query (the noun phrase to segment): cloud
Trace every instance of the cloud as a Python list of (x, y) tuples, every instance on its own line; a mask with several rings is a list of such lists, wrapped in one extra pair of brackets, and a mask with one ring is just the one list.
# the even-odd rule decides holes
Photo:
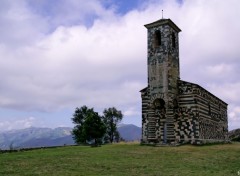
[[(141, 102), (139, 90), (147, 86), (147, 33), (143, 25), (161, 18), (161, 10), (164, 9), (164, 17), (172, 19), (182, 30), (180, 34), (180, 52), (181, 78), (201, 85), (230, 104), (229, 114), (234, 113), (234, 106), (238, 107), (240, 103), (237, 98), (240, 83), (238, 78), (240, 65), (239, 60), (240, 52), (238, 43), (240, 34), (240, 24), (235, 21), (240, 15), (238, 0), (222, 1), (197, 0), (193, 1), (187, 0), (180, 3), (176, 1), (147, 1), (129, 12), (122, 14), (116, 11), (117, 7), (113, 5), (107, 5), (100, 1), (79, 1), (75, 0), (65, 1), (55, 1), (39, 0), (35, 1), (25, 0), (15, 2), (3, 0), (0, 4), (0, 21), (1, 25), (0, 34), (1, 39), (0, 46), (0, 104), (1, 108), (16, 109), (23, 111), (37, 111), (49, 112), (70, 109), (77, 106), (86, 105), (100, 109), (115, 106), (126, 113), (126, 118), (131, 118), (139, 124), (141, 123)], [(229, 122), (231, 129), (234, 125), (231, 116)]]
[(27, 3), (23, 0), (21, 0), (17, 2), (12, 1), (2, 0), (0, 4), (0, 25), (1, 23), (0, 35), (1, 39), (0, 44), (1, 48), (3, 47), (15, 49), (17, 47), (24, 45), (31, 45), (35, 42), (41, 39), (42, 35), (42, 32), (45, 32), (47, 27), (45, 21), (41, 17), (36, 14), (31, 13), (30, 9), (27, 7)]
[(13, 122), (14, 121), (0, 121), (0, 129), (1, 129), (0, 131), (7, 131), (15, 129), (22, 129), (32, 127), (33, 123), (37, 120), (33, 117), (28, 117), (30, 118), (20, 119), (22, 120), (17, 120)]
[[(183, 77), (194, 79), (188, 74), (189, 70), (183, 68), (190, 68), (190, 71), (199, 73), (194, 73), (195, 76), (198, 77), (200, 83), (203, 83), (206, 78), (200, 75), (204, 69), (210, 66), (212, 67), (216, 65), (222, 64), (229, 65), (234, 65), (239, 64), (238, 56), (240, 55), (240, 52), (238, 48), (237, 40), (239, 33), (240, 25), (235, 22), (236, 18), (240, 16), (240, 13), (238, 9), (239, 1), (233, 0), (228, 3), (224, 1), (219, 1), (217, 4), (216, 1), (185, 1), (181, 9), (182, 14), (181, 19), (179, 19), (181, 27), (185, 30), (181, 33), (182, 45), (181, 49), (183, 58), (182, 59)], [(206, 70), (205, 75), (211, 75), (211, 70)], [(198, 65), (193, 71), (191, 64)], [(228, 76), (233, 76), (236, 78), (233, 74)], [(226, 78), (224, 81), (228, 81)], [(202, 77), (204, 80), (201, 80)]]
[(130, 108), (122, 113), (127, 116), (137, 116), (141, 115), (141, 114), (138, 109), (132, 108)]
[(229, 120), (231, 123), (230, 129), (231, 127), (231, 129), (235, 129), (239, 128), (240, 120), (240, 106), (232, 105), (231, 106), (229, 109), (228, 118), (229, 116)]
[[(138, 92), (144, 85), (140, 78), (146, 76), (142, 70), (147, 68), (144, 64), (146, 52), (145, 42), (137, 42), (145, 39), (144, 28), (140, 25), (134, 21), (140, 14), (136, 12), (132, 12), (120, 20), (117, 16), (113, 22), (96, 20), (91, 28), (89, 29), (82, 25), (67, 27), (61, 26), (31, 47), (23, 47), (11, 54), (11, 50), (7, 48), (2, 50), (2, 55), (9, 55), (8, 59), (2, 60), (2, 67), (6, 74), (2, 79), (5, 83), (2, 88), (3, 93), (1, 98), (6, 101), (0, 102), (1, 106), (30, 110), (37, 109), (47, 111), (64, 107), (70, 107), (76, 104), (89, 104), (92, 106), (102, 106), (113, 103), (117, 105), (122, 104), (127, 104), (135, 98), (127, 100), (128, 90), (131, 91), (133, 87), (126, 87), (126, 84), (133, 85), (142, 85), (134, 87), (133, 91)], [(19, 65), (12, 66), (15, 61)], [(138, 64), (141, 58), (143, 64)], [(115, 99), (114, 103), (111, 99)]]
[(209, 89), (210, 90), (223, 99), (227, 102), (228, 102), (229, 105), (234, 104), (240, 104), (240, 98), (239, 100), (238, 95), (240, 95), (240, 82), (230, 83), (225, 83), (223, 82), (222, 84), (218, 83), (210, 84), (208, 85)]

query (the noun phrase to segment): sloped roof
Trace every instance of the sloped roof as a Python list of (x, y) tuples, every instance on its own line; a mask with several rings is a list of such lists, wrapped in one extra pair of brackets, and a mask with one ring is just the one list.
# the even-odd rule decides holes
[(162, 25), (167, 24), (177, 31), (177, 32), (181, 32), (181, 29), (170, 19), (162, 19), (158, 20), (154, 22), (144, 25), (146, 28), (152, 28), (153, 27)]
[(148, 88), (148, 87), (143, 88), (145, 89), (140, 90), (140, 92), (146, 92)]
[(211, 95), (215, 97), (220, 101), (227, 105), (228, 105), (228, 104), (213, 94), (204, 88), (197, 84), (186, 81), (180, 80), (178, 81), (183, 82), (189, 84), (194, 85), (199, 88), (205, 91)]
[[(205, 91), (211, 95), (215, 97), (220, 101), (227, 105), (228, 105), (228, 104), (213, 94), (204, 88), (197, 84), (186, 81), (180, 80), (177, 81), (182, 82), (193, 85), (199, 88), (200, 89), (204, 90)], [(139, 91), (142, 93), (143, 93), (147, 91), (149, 87), (145, 87), (145, 88)]]

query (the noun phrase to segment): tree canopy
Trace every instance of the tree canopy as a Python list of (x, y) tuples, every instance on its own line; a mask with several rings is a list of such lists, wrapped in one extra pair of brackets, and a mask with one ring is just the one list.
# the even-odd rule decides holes
[(117, 141), (119, 140), (120, 136), (118, 131), (117, 130), (117, 124), (122, 120), (123, 116), (122, 112), (118, 110), (114, 107), (110, 107), (112, 108), (104, 109), (103, 113), (104, 115), (103, 117), (103, 121), (106, 127), (105, 141), (108, 141), (112, 143), (114, 140)]
[(95, 145), (98, 145), (99, 141), (101, 141), (102, 138), (106, 132), (106, 127), (102, 120), (101, 116), (99, 116), (97, 112), (95, 112), (93, 108), (89, 109), (87, 106), (83, 106), (80, 108), (76, 108), (75, 112), (72, 119), (73, 123), (76, 124), (72, 132), (74, 141), (79, 144), (82, 143), (87, 143), (87, 141), (91, 141), (94, 140)]
[(114, 107), (108, 108), (109, 109), (104, 109), (103, 114), (103, 116), (99, 116), (97, 112), (95, 112), (93, 108), (89, 109), (87, 106), (83, 106), (80, 108), (76, 108), (74, 113), (73, 116), (72, 120), (75, 125), (75, 126), (72, 132), (73, 136), (73, 138), (77, 144), (86, 143), (94, 140), (95, 145), (98, 145), (103, 138), (104, 136), (104, 141), (112, 143), (114, 141), (118, 142), (120, 138), (120, 134), (117, 130), (117, 124), (122, 120), (123, 116), (123, 114), (118, 110)]

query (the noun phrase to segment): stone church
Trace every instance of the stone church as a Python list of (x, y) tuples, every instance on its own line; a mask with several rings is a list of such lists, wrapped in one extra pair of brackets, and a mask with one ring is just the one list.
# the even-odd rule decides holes
[(218, 142), (222, 142), (228, 140), (228, 129), (227, 104), (223, 101), (202, 87), (197, 84), (181, 80), (180, 78), (179, 63), (179, 33), (181, 30), (171, 19), (162, 19), (146, 25), (148, 38), (147, 39), (148, 49), (147, 59), (148, 71), (148, 86), (141, 91), (142, 103), (142, 144), (180, 144), (184, 143), (199, 144)]

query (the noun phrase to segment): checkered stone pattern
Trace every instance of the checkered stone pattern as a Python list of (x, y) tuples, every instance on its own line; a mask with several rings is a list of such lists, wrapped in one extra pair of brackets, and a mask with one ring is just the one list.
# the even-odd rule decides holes
[(142, 143), (145, 144), (188, 143), (197, 144), (216, 142), (228, 140), (228, 135), (227, 104), (200, 86), (196, 84), (181, 80), (180, 81), (179, 60), (179, 41), (178, 34), (181, 30), (169, 19), (162, 19), (146, 25), (148, 36), (147, 60), (148, 76), (148, 86), (141, 91), (142, 103)]
[(218, 140), (224, 140), (225, 138), (225, 133), (224, 135), (225, 130), (223, 128), (224, 124), (220, 122), (218, 122), (208, 119), (203, 118), (199, 118), (199, 122), (200, 132), (200, 139), (204, 139), (209, 140), (213, 139)]
[(200, 86), (196, 84), (191, 83), (184, 81), (179, 81), (179, 107), (178, 112), (176, 115), (175, 128), (175, 132), (176, 138), (181, 142), (188, 142), (200, 144), (204, 143), (221, 142), (228, 140), (228, 131), (227, 108), (227, 104)]
[(174, 130), (176, 138), (176, 143), (191, 143), (195, 142), (195, 138), (196, 140), (199, 136), (199, 132), (197, 116), (192, 112), (191, 108), (187, 109), (188, 108), (179, 108), (177, 113), (175, 116), (175, 123)]

